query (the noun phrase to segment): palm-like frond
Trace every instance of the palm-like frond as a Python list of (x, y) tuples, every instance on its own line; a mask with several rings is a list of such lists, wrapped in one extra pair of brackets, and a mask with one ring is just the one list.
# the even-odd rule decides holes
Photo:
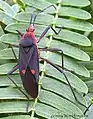
[[(53, 31), (51, 30), (47, 33), (46, 37), (42, 39), (38, 45), (38, 47), (45, 47), (47, 46), (51, 48), (58, 48), (63, 50), (64, 58), (64, 62), (65, 73), (75, 93), (77, 98), (82, 104), (86, 105), (85, 97), (82, 95), (88, 93), (88, 88), (84, 82), (82, 81), (82, 77), (90, 77), (90, 74), (86, 67), (79, 62), (85, 62), (90, 60), (89, 56), (86, 52), (82, 50), (83, 48), (91, 45), (91, 43), (87, 36), (83, 33), (88, 33), (93, 31), (93, 25), (86, 20), (91, 19), (91, 14), (86, 11), (82, 8), (89, 5), (91, 3), (87, 0), (69, 0), (58, 0), (60, 1), (54, 0), (16, 0), (16, 3), (11, 6), (7, 3), (3, 1), (0, 1), (0, 18), (2, 26), (6, 25), (5, 29), (4, 27), (5, 33), (0, 26), (0, 42), (1, 40), (0, 46), (1, 50), (0, 51), (0, 92), (0, 111), (1, 117), (6, 119), (10, 118), (9, 119), (13, 118), (14, 119), (19, 118), (19, 119), (23, 118), (28, 119), (41, 119), (46, 118), (51, 119), (51, 118), (55, 119), (59, 119), (63, 118), (70, 119), (80, 118), (84, 119), (85, 118), (83, 114), (86, 108), (82, 106), (76, 101), (66, 80), (63, 74), (58, 71), (54, 68), (45, 62), (40, 64), (40, 80), (39, 85), (40, 93), (38, 99), (31, 99), (29, 111), (31, 112), (31, 116), (27, 115), (26, 110), (27, 99), (8, 79), (6, 75), (8, 71), (12, 69), (12, 68), (16, 63), (15, 59), (11, 50), (8, 46), (2, 43), (14, 44), (18, 44), (20, 38), (16, 31), (16, 29), (20, 31), (24, 33), (29, 24), (31, 13), (42, 9), (52, 4), (56, 4), (57, 9), (50, 8), (43, 13), (39, 14), (37, 18), (35, 24), (36, 32), (37, 39), (43, 30), (49, 25), (53, 25), (53, 27), (63, 26), (63, 28), (59, 35), (55, 35)], [(41, 56), (51, 61), (61, 67), (61, 55), (57, 53), (53, 52), (49, 52), (42, 51)], [(12, 77), (18, 85), (18, 86), (22, 88), (22, 84), (17, 70), (12, 76)], [(18, 49), (14, 48), (14, 49), (18, 57)]]

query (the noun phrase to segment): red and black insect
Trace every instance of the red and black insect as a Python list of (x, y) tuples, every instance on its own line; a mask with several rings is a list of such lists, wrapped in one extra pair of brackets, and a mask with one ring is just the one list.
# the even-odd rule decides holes
[[(48, 47), (43, 48), (38, 48), (37, 44), (45, 35), (48, 31), (50, 29), (51, 29), (56, 33), (54, 34), (59, 34), (62, 28), (63, 27), (59, 27), (58, 33), (54, 28), (53, 30), (53, 27), (51, 25), (46, 28), (41, 34), (40, 38), (37, 40), (36, 36), (35, 38), (35, 32), (34, 34), (35, 28), (35, 20), (39, 13), (43, 12), (45, 10), (50, 7), (54, 7), (55, 9), (55, 6), (53, 5), (51, 5), (49, 6), (36, 14), (37, 15), (33, 14), (31, 16), (30, 24), (28, 28), (29, 29), (26, 29), (25, 33), (21, 33), (20, 31), (17, 31), (20, 36), (21, 34), (21, 38), (19, 44), (20, 45), (10, 45), (12, 49), (13, 53), (15, 57), (18, 62), (17, 63), (17, 64), (12, 70), (7, 73), (8, 77), (16, 86), (27, 98), (28, 99), (27, 112), (28, 110), (29, 102), (29, 98), (28, 93), (32, 98), (36, 98), (38, 95), (38, 89), (39, 73), (39, 58), (48, 63), (58, 70), (58, 71), (62, 73), (66, 79), (76, 100), (77, 101), (82, 105), (85, 107), (85, 105), (81, 104), (77, 99), (74, 92), (72, 87), (71, 86), (67, 77), (64, 72), (63, 67), (63, 51), (59, 49), (53, 48), (46, 48)], [(41, 57), (39, 57), (38, 50), (41, 49), (39, 50), (53, 51), (61, 53), (62, 59), (62, 68), (59, 68), (58, 66), (51, 62), (46, 59), (45, 59)], [(22, 91), (24, 90), (21, 90), (10, 76), (13, 72), (17, 70), (18, 68), (19, 70), (19, 71), (23, 85), (24, 89), (26, 90), (27, 94)], [(12, 46), (18, 47), (19, 47), (19, 56), (18, 61), (17, 59), (17, 58)]]
[[(19, 69), (19, 71), (23, 85), (23, 86), (26, 91), (32, 98), (36, 98), (38, 95), (38, 89), (39, 73), (39, 61), (38, 50), (37, 43), (43, 38), (50, 28), (57, 34), (60, 32), (62, 27), (61, 26), (58, 32), (57, 32), (51, 27), (53, 26), (48, 26), (42, 33), (39, 39), (37, 40), (36, 36), (35, 38), (35, 32), (34, 34), (35, 29), (35, 25), (34, 25), (36, 17), (37, 17), (37, 15), (45, 10), (50, 7), (54, 7), (55, 9), (55, 6), (53, 5), (51, 5), (49, 6), (38, 13), (36, 15), (34, 14), (31, 15), (30, 25), (29, 25), (28, 29), (26, 29), (25, 33), (21, 33), (20, 31), (16, 30), (21, 37), (20, 41), (18, 46), (17, 45), (13, 45), (13, 46), (18, 47), (19, 47), (19, 56), (17, 65), (15, 67), (14, 66), (12, 70), (7, 73), (8, 77), (16, 86), (27, 98), (29, 101), (29, 98), (27, 94), (26, 94), (21, 90), (10, 76), (10, 74), (11, 74), (18, 69)], [(12, 46), (11, 45), (10, 45), (12, 49), (12, 51), (17, 61), (17, 58)], [(43, 50), (55, 50), (53, 49), (43, 48)], [(44, 60), (43, 58), (40, 59)]]

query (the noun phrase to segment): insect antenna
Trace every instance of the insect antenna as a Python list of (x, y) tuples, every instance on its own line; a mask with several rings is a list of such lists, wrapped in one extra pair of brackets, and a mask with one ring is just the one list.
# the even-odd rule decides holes
[(32, 24), (32, 22), (34, 14), (31, 14), (30, 24)]
[[(48, 9), (48, 8), (53, 7), (56, 9), (56, 6), (52, 4), (52, 5), (49, 6), (40, 11), (36, 15), (34, 14), (31, 15), (30, 25), (31, 23), (34, 25), (35, 21), (38, 15)], [(33, 19), (33, 23), (32, 23), (32, 19)], [(35, 16), (34, 16), (35, 15)], [(34, 17), (34, 18), (33, 18)]]

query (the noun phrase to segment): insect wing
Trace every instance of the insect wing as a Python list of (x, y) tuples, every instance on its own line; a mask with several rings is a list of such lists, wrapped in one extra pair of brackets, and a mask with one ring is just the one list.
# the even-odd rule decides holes
[(39, 62), (37, 48), (34, 44), (32, 47), (25, 47), (27, 48), (20, 47), (19, 56), (19, 70), (20, 74), (23, 84), (24, 87), (27, 92), (31, 97), (36, 98), (38, 95), (38, 88), (39, 72)]

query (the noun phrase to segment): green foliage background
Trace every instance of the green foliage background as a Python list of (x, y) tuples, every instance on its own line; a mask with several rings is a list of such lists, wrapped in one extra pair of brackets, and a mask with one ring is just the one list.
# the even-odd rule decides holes
[[(62, 74), (45, 62), (40, 64), (40, 76), (39, 87), (40, 93), (39, 91), (39, 96), (36, 100), (31, 99), (29, 108), (30, 114), (26, 113), (26, 108), (27, 100), (25, 96), (9, 81), (6, 75), (8, 71), (12, 69), (12, 67), (17, 63), (10, 48), (8, 44), (18, 44), (20, 38), (16, 31), (18, 30), (24, 33), (29, 24), (31, 13), (37, 10), (38, 11), (54, 3), (57, 7), (57, 9), (51, 8), (46, 11), (42, 13), (37, 17), (35, 26), (36, 28), (36, 32), (37, 39), (41, 33), (47, 26), (52, 24), (54, 28), (57, 26), (63, 26), (63, 28), (59, 35), (55, 35), (53, 31), (51, 30), (47, 33), (46, 37), (42, 39), (38, 45), (38, 47), (43, 47), (47, 46), (51, 48), (59, 48), (63, 50), (64, 56), (64, 63), (65, 73), (68, 78), (70, 83), (74, 90), (78, 100), (83, 104), (87, 106), (90, 104), (90, 100), (93, 96), (93, 80), (92, 76), (93, 76), (92, 72), (93, 60), (92, 62), (93, 56), (93, 49), (92, 34), (93, 28), (91, 16), (92, 10), (92, 5), (89, 0), (16, 0), (12, 1), (12, 0), (3, 1), (1, 0), (0, 3), (0, 61), (0, 116), (4, 119), (17, 119), (15, 118), (24, 119), (77, 119), (75, 118), (82, 119), (91, 119), (93, 111), (90, 108), (85, 117), (83, 114), (86, 109), (83, 107), (75, 100), (70, 88), (63, 74)], [(51, 61), (61, 67), (61, 55), (57, 53), (50, 52), (46, 52), (42, 51), (41, 56)], [(17, 70), (12, 76), (12, 77), (18, 85), (18, 86), (24, 90), (19, 75)], [(14, 48), (14, 49), (18, 57), (18, 49)], [(7, 42), (7, 45), (3, 44)]]

